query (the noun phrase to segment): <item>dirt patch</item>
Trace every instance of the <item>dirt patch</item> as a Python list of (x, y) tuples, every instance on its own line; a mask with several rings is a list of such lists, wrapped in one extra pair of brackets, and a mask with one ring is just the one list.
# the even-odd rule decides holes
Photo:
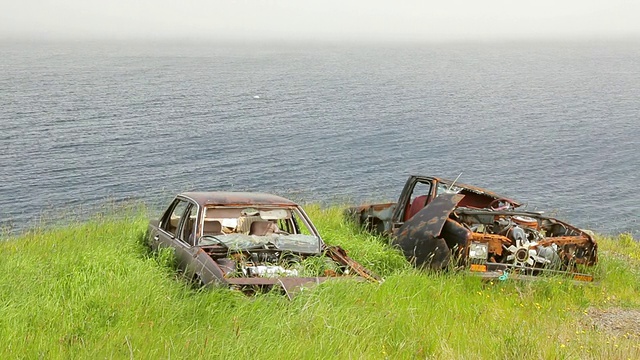
[(591, 322), (593, 327), (598, 330), (607, 332), (613, 335), (628, 337), (633, 337), (640, 338), (640, 309), (633, 309), (613, 308), (603, 309), (589, 308), (586, 313)]

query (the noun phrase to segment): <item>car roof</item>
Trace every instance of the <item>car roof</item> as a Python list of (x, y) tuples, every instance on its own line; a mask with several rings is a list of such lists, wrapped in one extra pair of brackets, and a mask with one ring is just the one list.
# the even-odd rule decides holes
[(517, 206), (521, 206), (522, 204), (516, 200), (500, 195), (492, 191), (479, 187), (462, 183), (456, 181), (434, 176), (415, 175), (411, 175), (411, 177), (421, 180), (425, 181), (435, 180), (445, 185), (453, 185), (457, 187), (466, 189), (473, 192), (490, 196), (496, 198), (508, 200), (508, 201)]
[(177, 196), (182, 196), (193, 200), (202, 206), (209, 206), (213, 205), (230, 206), (238, 205), (242, 206), (259, 205), (292, 206), (297, 206), (296, 203), (288, 199), (272, 194), (252, 192), (185, 192), (180, 194)]

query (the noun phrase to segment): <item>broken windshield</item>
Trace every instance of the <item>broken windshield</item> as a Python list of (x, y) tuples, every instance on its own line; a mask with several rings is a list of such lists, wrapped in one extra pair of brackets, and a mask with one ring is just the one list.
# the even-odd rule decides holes
[(199, 245), (201, 246), (214, 245), (218, 244), (223, 245), (230, 250), (245, 250), (261, 248), (269, 249), (284, 250), (299, 253), (320, 253), (319, 239), (316, 236), (300, 234), (270, 234), (261, 236), (236, 233), (229, 234), (211, 235), (205, 235), (200, 238)]

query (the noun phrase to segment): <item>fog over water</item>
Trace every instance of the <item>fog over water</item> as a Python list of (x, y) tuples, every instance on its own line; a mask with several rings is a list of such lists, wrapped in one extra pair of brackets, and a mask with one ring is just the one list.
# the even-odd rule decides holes
[(633, 0), (479, 0), (428, 1), (422, 0), (354, 0), (350, 1), (330, 0), (238, 0), (234, 1), (222, 0), (136, 0), (87, 1), (81, 0), (24, 0), (18, 1), (0, 0), (0, 38), (59, 39), (170, 39), (254, 41), (272, 40), (285, 41), (297, 40), (308, 41), (437, 41), (527, 39), (606, 39), (614, 37), (640, 37), (640, 2)]
[(141, 43), (86, 42), (35, 44), (5, 41), (0, 47), (0, 169), (0, 223), (17, 228), (28, 226), (41, 215), (81, 206), (87, 212), (109, 200), (141, 199), (157, 209), (179, 190), (247, 190), (273, 192), (300, 200), (330, 203), (396, 199), (409, 172), (454, 178), (462, 172), (460, 181), (491, 189), (527, 203), (529, 209), (543, 209), (580, 226), (608, 233), (631, 231), (638, 237), (640, 120), (640, 42), (574, 42), (555, 42), (365, 45), (223, 45), (212, 42), (179, 44), (167, 42)]

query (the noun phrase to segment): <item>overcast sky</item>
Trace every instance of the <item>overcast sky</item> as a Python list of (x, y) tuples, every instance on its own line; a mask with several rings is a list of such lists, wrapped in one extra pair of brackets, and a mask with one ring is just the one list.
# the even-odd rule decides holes
[(374, 40), (392, 41), (397, 40), (420, 41), (532, 39), (640, 38), (640, 0), (400, 0), (392, 1), (370, 0), (104, 0), (0, 0), (0, 38), (57, 39), (61, 38), (140, 39), (245, 40)]

